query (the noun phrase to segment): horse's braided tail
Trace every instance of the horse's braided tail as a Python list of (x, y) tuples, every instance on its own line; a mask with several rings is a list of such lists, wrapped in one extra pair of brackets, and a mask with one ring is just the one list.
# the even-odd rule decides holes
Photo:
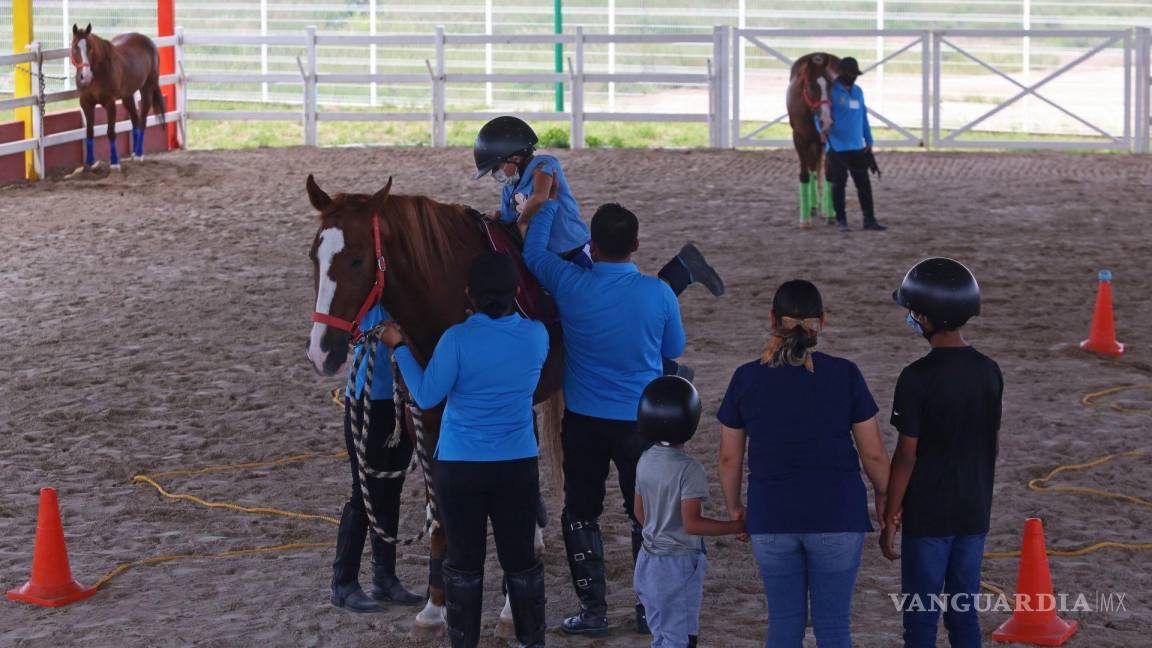
[[(161, 125), (166, 125), (166, 113), (168, 112), (164, 95), (158, 83), (153, 90), (153, 102), (154, 110), (158, 116), (158, 120)], [(144, 115), (143, 118), (146, 121), (148, 115)]]

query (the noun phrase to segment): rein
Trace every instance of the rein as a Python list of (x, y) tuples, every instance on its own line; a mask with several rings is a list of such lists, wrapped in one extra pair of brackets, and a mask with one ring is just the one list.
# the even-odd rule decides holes
[[(375, 358), (380, 342), (379, 335), (383, 327), (383, 323), (360, 335), (364, 343), (359, 345), (348, 376), (348, 394), (355, 394), (356, 379), (362, 366), (366, 363), (365, 384), (356, 400), (357, 414), (352, 423), (353, 446), (356, 454), (359, 483), (366, 514), (372, 531), (384, 542), (398, 546), (406, 546), (421, 541), (425, 535), (434, 532), (438, 525), (433, 485), (429, 477), (430, 469), (421, 410), (406, 391), (401, 391), (401, 378), (397, 362), (392, 362), (396, 424), (386, 443), (387, 447), (397, 447), (403, 427), (405, 409), (411, 417), (416, 440), (415, 457), (410, 468), (393, 471), (377, 471), (368, 467), (366, 458), (368, 433), (371, 419), (371, 395)], [(418, 461), (427, 493), (428, 502), (425, 508), (425, 523), (421, 530), (414, 536), (401, 540), (385, 532), (377, 519), (367, 483), (368, 479), (402, 479), (406, 473), (415, 470)]]
[(385, 274), (387, 266), (382, 250), (382, 243), (380, 233), (380, 218), (379, 213), (373, 213), (372, 220), (376, 266), (374, 284), (354, 319), (350, 321), (327, 314), (314, 311), (312, 321), (336, 328), (352, 335), (353, 345), (366, 335), (359, 329), (359, 325), (369, 310), (379, 302), (385, 288), (386, 282)]

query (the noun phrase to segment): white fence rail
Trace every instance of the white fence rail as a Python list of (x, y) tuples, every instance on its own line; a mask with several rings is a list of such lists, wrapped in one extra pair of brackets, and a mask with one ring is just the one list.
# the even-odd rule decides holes
[[(353, 35), (320, 34), (312, 25), (301, 35), (232, 35), (178, 32), (173, 36), (154, 40), (159, 47), (174, 46), (177, 71), (160, 82), (176, 86), (176, 106), (165, 117), (178, 125), (181, 145), (187, 144), (187, 120), (297, 121), (303, 125), (303, 143), (316, 146), (320, 122), (349, 121), (362, 122), (429, 121), (432, 146), (446, 146), (448, 122), (455, 120), (484, 120), (493, 112), (449, 111), (446, 95), (451, 84), (566, 84), (571, 98), (568, 111), (519, 113), (531, 121), (570, 121), (571, 147), (585, 147), (585, 124), (590, 121), (707, 122), (710, 147), (787, 146), (791, 139), (759, 137), (772, 126), (786, 120), (786, 113), (744, 135), (746, 91), (753, 85), (745, 68), (746, 48), (753, 47), (787, 66), (794, 60), (784, 50), (795, 50), (796, 39), (817, 38), (830, 44), (846, 38), (885, 38), (898, 45), (864, 68), (880, 72), (897, 57), (918, 54), (919, 110), (903, 118), (889, 117), (870, 107), (869, 114), (895, 136), (878, 144), (932, 148), (1096, 148), (1148, 153), (1152, 116), (1152, 36), (1146, 27), (1127, 30), (771, 30), (716, 26), (710, 34), (587, 34), (582, 27), (561, 35), (446, 34), (442, 26), (426, 35), (397, 34)], [(1040, 93), (1044, 86), (1107, 48), (1120, 49), (1123, 61), (1109, 68), (1122, 74), (1123, 100), (1104, 108), (1123, 127), (1109, 130)], [(1100, 41), (1038, 81), (1019, 80), (957, 41), (964, 39), (1031, 38), (1035, 37)], [(707, 87), (707, 110), (698, 113), (590, 111), (585, 108), (585, 87), (585, 83), (691, 85)], [(1016, 87), (1016, 94), (946, 133), (942, 127), (944, 84), (948, 81), (946, 55), (965, 58)], [(711, 56), (701, 57), (699, 72), (586, 72), (586, 46), (640, 44), (711, 45)], [(507, 45), (563, 45), (571, 48), (564, 73), (479, 73), (449, 69), (448, 49), (454, 46)], [(1088, 127), (1098, 138), (1062, 140), (1025, 136), (1009, 141), (960, 137), (1020, 100), (1042, 103)], [(226, 73), (185, 71), (186, 48), (224, 46), (301, 47), (297, 73)], [(430, 112), (362, 112), (323, 110), (316, 89), (320, 85), (427, 85), (431, 98)], [(301, 110), (187, 110), (188, 88), (200, 84), (303, 85)], [(433, 58), (425, 60), (426, 73), (321, 73), (323, 48), (336, 46), (417, 47), (433, 49)], [(41, 125), (44, 105), (77, 98), (75, 89), (45, 94), (35, 82), (33, 96), (0, 101), (0, 110), (32, 107), (33, 138), (0, 145), (0, 156), (31, 150), (42, 175), (44, 147), (84, 139), (83, 129), (45, 136)], [(69, 57), (68, 49), (43, 50), (34, 42), (25, 54), (0, 56), (0, 67), (30, 65), (32, 75), (42, 75), (45, 62)], [(784, 81), (778, 96), (782, 108), (787, 69), (773, 72)]]

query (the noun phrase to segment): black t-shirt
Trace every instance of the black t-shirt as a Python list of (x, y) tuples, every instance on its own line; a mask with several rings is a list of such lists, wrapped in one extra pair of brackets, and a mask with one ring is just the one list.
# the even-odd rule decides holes
[(905, 534), (920, 536), (948, 536), (988, 533), (1003, 389), (1002, 375), (997, 363), (970, 347), (945, 347), (935, 349), (903, 370), (896, 385), (891, 422), (901, 434), (918, 439), (916, 463), (903, 502), (902, 528)]

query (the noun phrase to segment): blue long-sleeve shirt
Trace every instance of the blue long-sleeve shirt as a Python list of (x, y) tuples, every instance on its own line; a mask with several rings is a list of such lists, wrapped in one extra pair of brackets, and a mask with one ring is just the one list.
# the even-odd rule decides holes
[(442, 335), (426, 368), (422, 368), (405, 345), (396, 350), (395, 357), (409, 391), (420, 408), (431, 409), (447, 398), (436, 455), (439, 459), (451, 461), (502, 461), (538, 456), (533, 427), (532, 399), (549, 347), (547, 330), (540, 322), (524, 319), (518, 313), (495, 319), (477, 313), (460, 324), (451, 327)]
[(641, 274), (634, 264), (598, 262), (589, 270), (568, 262), (547, 250), (547, 239), (559, 205), (549, 200), (536, 214), (528, 229), (524, 250), (524, 262), (558, 303), (564, 333), (566, 358), (564, 391), (567, 408), (579, 414), (612, 420), (635, 421), (642, 389), (662, 373), (662, 358), (677, 358), (684, 352), (686, 340), (680, 317), (679, 303), (670, 287), (658, 278)]
[(581, 218), (578, 205), (559, 162), (555, 157), (547, 155), (535, 155), (527, 165), (517, 185), (504, 187), (502, 194), (501, 221), (514, 222), (520, 216), (517, 210), (518, 200), (523, 201), (531, 197), (534, 190), (534, 175), (537, 170), (547, 174), (554, 174), (557, 187), (558, 216), (554, 219), (547, 248), (557, 254), (563, 254), (584, 246), (590, 239), (590, 230)]
[[(854, 84), (850, 89), (843, 86), (838, 80), (831, 84), (830, 94), (831, 108), (833, 124), (828, 134), (826, 149), (832, 151), (839, 151), (843, 152), (860, 150), (874, 143), (870, 127), (863, 91), (858, 84)], [(823, 132), (818, 113), (814, 117), (818, 132)]]
[[(390, 351), (387, 346), (381, 343), (377, 345), (372, 382), (372, 387), (369, 400), (391, 400), (393, 396), (393, 380)], [(382, 322), (390, 320), (390, 316), (382, 306), (376, 305), (366, 313), (359, 326), (360, 331), (368, 331)], [(345, 398), (359, 398), (363, 391), (367, 374), (367, 361), (364, 360), (356, 377), (354, 394), (346, 386), (345, 393)], [(361, 343), (353, 348), (353, 362), (365, 350)]]

